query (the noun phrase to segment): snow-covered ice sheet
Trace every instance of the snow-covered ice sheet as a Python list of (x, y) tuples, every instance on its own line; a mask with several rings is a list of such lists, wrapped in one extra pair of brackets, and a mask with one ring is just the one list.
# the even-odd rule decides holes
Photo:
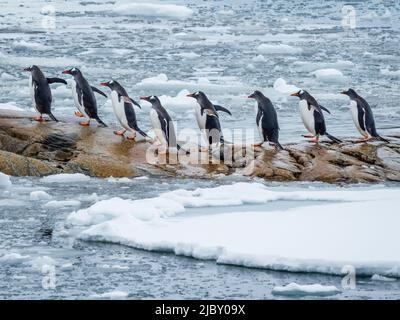
[[(277, 270), (315, 272), (341, 275), (343, 266), (353, 265), (359, 274), (368, 275), (379, 274), (385, 276), (400, 277), (400, 236), (397, 230), (400, 217), (394, 210), (400, 203), (398, 189), (383, 189), (351, 191), (347, 190), (301, 191), (272, 191), (263, 185), (255, 183), (237, 183), (232, 185), (201, 189), (192, 191), (178, 190), (162, 194), (158, 197), (140, 200), (127, 200), (116, 198), (101, 201), (88, 208), (71, 213), (67, 219), (66, 225), (71, 233), (85, 240), (113, 242), (148, 250), (165, 251), (201, 259), (212, 259), (220, 263)], [(247, 204), (264, 204), (273, 201), (301, 201), (305, 202), (289, 210), (254, 210), (248, 209), (237, 212), (231, 207)], [(203, 208), (201, 215), (194, 215), (190, 213), (190, 208)]]

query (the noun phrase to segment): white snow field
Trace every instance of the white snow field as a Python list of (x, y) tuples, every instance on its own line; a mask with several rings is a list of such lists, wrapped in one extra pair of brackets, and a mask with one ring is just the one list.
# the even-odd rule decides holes
[[(263, 185), (255, 183), (237, 183), (232, 185), (199, 189), (193, 191), (179, 190), (165, 193), (155, 198), (139, 200), (127, 200), (116, 198), (100, 201), (86, 209), (82, 209), (70, 214), (67, 219), (67, 225), (70, 231), (85, 240), (113, 242), (147, 250), (164, 251), (200, 259), (212, 259), (219, 263), (277, 270), (328, 273), (340, 275), (345, 264), (355, 266), (358, 274), (400, 277), (400, 236), (398, 232), (400, 217), (393, 209), (400, 205), (399, 189), (350, 191), (346, 190), (304, 191), (272, 191)], [(252, 211), (249, 207), (238, 212), (233, 207), (248, 204), (258, 205), (280, 200), (292, 201), (301, 201), (305, 203), (290, 209), (280, 209), (265, 211), (259, 208)], [(190, 208), (203, 208), (202, 214), (191, 214)]]

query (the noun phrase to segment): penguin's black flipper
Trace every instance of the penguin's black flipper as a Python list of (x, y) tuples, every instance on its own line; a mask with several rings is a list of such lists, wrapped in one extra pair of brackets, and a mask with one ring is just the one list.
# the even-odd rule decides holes
[(98, 122), (98, 123), (104, 127), (109, 127), (98, 117), (94, 119)]
[(214, 108), (217, 110), (215, 111), (220, 111), (230, 114), (228, 115), (232, 115), (230, 111), (227, 109), (219, 105), (214, 105)]
[(284, 150), (283, 146), (278, 142), (275, 143), (275, 148), (279, 151), (280, 151)]
[(53, 121), (58, 122), (59, 122), (57, 118), (50, 112), (49, 111), (48, 115)]
[(331, 114), (331, 112), (326, 108), (321, 105), (319, 105), (320, 108), (325, 111), (329, 114)]
[(331, 140), (337, 143), (341, 143), (342, 141), (339, 139), (327, 133), (324, 134)]
[(67, 84), (67, 82), (63, 79), (58, 78), (54, 77), (56, 78), (47, 78), (48, 85), (49, 84), (56, 83), (60, 83)]
[(103, 92), (95, 87), (91, 86), (92, 90), (97, 93), (100, 94), (106, 98), (107, 98), (107, 95)]
[(141, 105), (138, 103), (133, 99), (128, 96), (120, 96), (124, 102), (133, 104), (140, 108), (141, 110)]

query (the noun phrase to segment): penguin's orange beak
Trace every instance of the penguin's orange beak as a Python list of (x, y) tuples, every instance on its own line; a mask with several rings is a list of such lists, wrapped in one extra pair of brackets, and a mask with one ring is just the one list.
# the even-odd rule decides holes
[(101, 82), (100, 85), (103, 86), (107, 87), (109, 84), (108, 82)]
[(298, 98), (299, 94), (298, 92), (294, 92), (296, 93), (292, 93), (291, 96), (297, 96)]
[(71, 71), (69, 70), (65, 70), (61, 72), (64, 74), (71, 74)]
[(189, 97), (194, 97), (194, 94), (192, 93), (190, 93), (185, 96)]
[(24, 68), (23, 71), (29, 72), (32, 70), (28, 67), (26, 68)]
[(140, 97), (141, 100), (148, 101), (150, 100), (150, 96), (144, 96)]
[(341, 91), (340, 94), (342, 94), (346, 95), (348, 93), (345, 91)]

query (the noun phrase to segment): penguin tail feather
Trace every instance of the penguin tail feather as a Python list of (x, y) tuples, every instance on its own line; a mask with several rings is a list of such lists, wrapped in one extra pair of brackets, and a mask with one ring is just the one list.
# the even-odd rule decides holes
[(339, 139), (327, 133), (325, 133), (325, 134), (328, 138), (334, 142), (339, 143), (343, 142)]
[(375, 138), (381, 141), (388, 143), (390, 143), (390, 141), (378, 135), (375, 137)]
[(276, 149), (279, 151), (285, 150), (282, 145), (278, 142), (276, 142), (275, 145)]
[(107, 124), (105, 124), (99, 117), (95, 119), (98, 123), (104, 127), (108, 127)]
[(183, 148), (178, 144), (177, 145), (177, 149), (178, 151), (183, 150), (181, 151), (185, 152), (186, 155), (189, 155), (190, 153), (190, 151), (188, 151)]
[(134, 128), (134, 130), (138, 132), (144, 137), (150, 138), (145, 132), (138, 127)]
[(57, 118), (50, 112), (48, 115), (53, 121), (58, 122), (59, 122)]

